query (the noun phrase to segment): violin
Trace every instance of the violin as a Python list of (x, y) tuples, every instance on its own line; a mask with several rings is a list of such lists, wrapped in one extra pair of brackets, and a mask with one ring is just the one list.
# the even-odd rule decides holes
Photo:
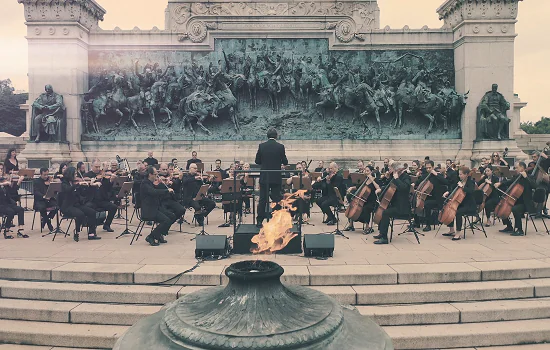
[(416, 215), (421, 215), (424, 211), (425, 201), (431, 194), (434, 188), (433, 183), (429, 179), (434, 174), (430, 173), (419, 185), (415, 191), (413, 197), (413, 203)]
[[(379, 205), (375, 213), (373, 220), (375, 224), (379, 224), (382, 218), (382, 216), (385, 210), (388, 209), (393, 197), (397, 191), (397, 187), (394, 182), (395, 179), (392, 179), (381, 194), (381, 197), (379, 201)], [(399, 177), (405, 169), (405, 168), (398, 171)], [(391, 174), (394, 172), (386, 172)]]
[(524, 190), (524, 186), (519, 182), (522, 176), (520, 173), (518, 176), (503, 195), (499, 203), (496, 207), (494, 212), (495, 216), (496, 216), (502, 219), (505, 219), (509, 217), (516, 202), (521, 196)]
[(371, 193), (372, 189), (370, 188), (370, 184), (372, 184), (374, 180), (374, 176), (371, 176), (366, 178), (362, 184), (353, 195), (353, 198), (344, 215), (349, 219), (356, 221), (358, 220), (363, 210), (363, 207)]
[[(443, 225), (448, 225), (454, 221), (458, 208), (465, 198), (466, 194), (463, 187), (457, 185), (457, 186), (444, 202), (443, 209), (440, 211), (438, 219)], [(470, 172), (468, 176), (469, 177), (474, 173)], [(463, 184), (465, 185), (465, 181)]]

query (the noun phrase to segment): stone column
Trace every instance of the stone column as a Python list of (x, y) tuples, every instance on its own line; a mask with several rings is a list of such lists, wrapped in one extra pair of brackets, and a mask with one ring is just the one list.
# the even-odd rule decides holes
[[(455, 68), (456, 88), (457, 92), (462, 93), (470, 92), (462, 121), (462, 151), (458, 158), (463, 159), (469, 158), (475, 162), (482, 156), (493, 151), (502, 151), (506, 146), (511, 150), (510, 154), (520, 158), (521, 154), (514, 140), (476, 142), (476, 135), (477, 107), (485, 93), (490, 90), (493, 83), (498, 83), (499, 91), (511, 104), (511, 109), (507, 114), (512, 119), (514, 107), (512, 104), (515, 100), (514, 95), (514, 41), (516, 36), (515, 25), (518, 12), (518, 0), (502, 0), (498, 1), (476, 0), (447, 0), (437, 11), (444, 22), (444, 27), (453, 31), (455, 55)], [(511, 123), (510, 133), (512, 137), (515, 126)]]
[[(98, 27), (98, 21), (103, 19), (105, 10), (93, 0), (63, 0), (55, 1), (17, 0), (24, 5), (24, 11), (27, 28), (27, 36), (29, 51), (29, 67), (28, 71), (29, 81), (29, 106), (43, 92), (45, 84), (51, 84), (55, 92), (62, 95), (66, 109), (67, 125), (66, 143), (62, 144), (44, 143), (35, 144), (31, 142), (27, 146), (21, 157), (26, 160), (31, 159), (48, 160), (52, 162), (83, 160), (84, 156), (81, 150), (80, 143), (82, 128), (80, 113), (82, 94), (88, 90), (88, 43), (90, 32)], [(27, 128), (29, 128), (33, 108), (29, 108), (27, 114)]]

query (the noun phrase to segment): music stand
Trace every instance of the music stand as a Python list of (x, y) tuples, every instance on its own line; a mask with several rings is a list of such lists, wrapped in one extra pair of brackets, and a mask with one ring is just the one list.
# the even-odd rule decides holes
[(124, 182), (119, 192), (116, 197), (119, 199), (124, 199), (125, 201), (125, 230), (118, 236), (115, 238), (117, 239), (125, 235), (131, 234), (135, 236), (136, 232), (132, 230), (129, 229), (128, 222), (128, 218), (129, 194), (132, 189), (134, 183), (133, 181), (131, 182)]
[(476, 172), (472, 174), (472, 178), (476, 183), (480, 181), (482, 176), (483, 176), (483, 174), (479, 172)]
[[(197, 194), (193, 200), (198, 202), (203, 199), (207, 196), (210, 185), (202, 185)], [(201, 230), (195, 237), (191, 239), (191, 241), (195, 240), (198, 236), (206, 235), (210, 235), (205, 231), (205, 218), (203, 218), (202, 222), (202, 226)], [(205, 165), (202, 163), (195, 163), (197, 164), (201, 164)], [(196, 211), (194, 215), (197, 215)], [(202, 207), (200, 210), (202, 211)]]
[[(334, 214), (336, 218), (336, 229), (333, 231), (328, 233), (330, 234), (340, 236), (346, 239), (349, 239), (349, 237), (345, 236), (341, 230), (339, 228), (339, 213), (338, 206), (334, 206)], [(339, 190), (337, 187), (334, 187), (334, 191), (338, 200), (339, 204), (343, 206), (344, 202)]]
[(354, 185), (358, 188), (362, 185), (365, 180), (366, 180), (367, 176), (366, 174), (358, 173), (351, 173), (350, 176), (352, 186)]
[[(207, 171), (206, 173), (210, 179), (210, 177), (213, 177), (212, 182), (222, 182), (222, 176), (220, 171)], [(200, 164), (202, 164), (201, 162)]]
[[(119, 189), (123, 187), (124, 183), (128, 181), (128, 177), (120, 176), (115, 176), (115, 178), (113, 182), (113, 189)], [(113, 218), (116, 219), (121, 219), (123, 218), (121, 214), (121, 208), (118, 208), (117, 213), (117, 215)], [(123, 199), (117, 195), (117, 199)], [(120, 190), (119, 193), (120, 195)]]
[(197, 172), (201, 173), (204, 172), (205, 165), (203, 164), (205, 163), (195, 163), (197, 166)]
[(349, 169), (347, 170), (343, 170), (343, 177), (344, 179), (348, 179), (350, 176), (350, 171)]
[[(32, 184), (33, 185), (32, 181), (35, 175), (35, 169), (20, 169), (17, 173), (17, 175), (24, 178), (23, 182), (26, 184), (21, 183), (21, 189), (23, 189), (27, 193), (23, 195), (25, 199), (25, 205), (24, 210), (27, 211), (31, 211), (33, 210), (28, 207), (28, 199), (29, 195), (32, 195)], [(31, 186), (26, 186), (28, 182)]]
[[(46, 193), (44, 197), (47, 200), (54, 198), (61, 192), (62, 184), (61, 182), (51, 182)], [(52, 234), (62, 233), (65, 232), (61, 230), (60, 226), (59, 211), (59, 207), (56, 213), (56, 228), (52, 231), (46, 234), (42, 235), (42, 237), (45, 237)]]

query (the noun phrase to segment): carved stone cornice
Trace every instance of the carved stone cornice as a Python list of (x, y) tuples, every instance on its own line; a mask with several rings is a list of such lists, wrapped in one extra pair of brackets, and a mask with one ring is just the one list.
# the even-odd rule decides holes
[(94, 29), (98, 27), (98, 22), (103, 20), (106, 10), (102, 7), (94, 0), (16, 0), (24, 5), (25, 19), (28, 24), (39, 22), (75, 22), (80, 24), (89, 30)]
[(501, 21), (505, 20), (512, 21), (516, 21), (518, 10), (518, 2), (523, 0), (448, 0), (437, 9), (440, 19), (444, 20), (444, 27), (454, 29), (463, 22), (471, 20), (486, 21), (496, 20)]
[(166, 12), (166, 29), (179, 34), (188, 34), (189, 24), (197, 17), (212, 17), (211, 21), (222, 20), (233, 17), (286, 17), (291, 18), (306, 17), (327, 17), (326, 22), (332, 22), (331, 17), (346, 16), (353, 22), (357, 33), (364, 33), (380, 28), (379, 17), (380, 11), (376, 0), (319, 0), (315, 1), (275, 0), (244, 0), (238, 1), (216, 0), (212, 1), (180, 0), (170, 0)]

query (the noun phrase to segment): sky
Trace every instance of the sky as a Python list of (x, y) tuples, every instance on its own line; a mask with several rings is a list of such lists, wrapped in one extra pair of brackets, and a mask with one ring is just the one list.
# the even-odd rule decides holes
[[(522, 121), (538, 121), (542, 115), (550, 117), (550, 50), (550, 29), (546, 22), (550, 9), (550, 0), (528, 0), (520, 2), (518, 15), (515, 61), (515, 91), (524, 102), (528, 102), (527, 107), (522, 110)], [(28, 53), (26, 39), (26, 28), (24, 24), (23, 6), (15, 0), (0, 0), (2, 7), (0, 14), (0, 79), (10, 78), (17, 90), (27, 90), (28, 85), (27, 78)], [(99, 24), (104, 29), (112, 29), (117, 26), (123, 29), (132, 29), (135, 25), (142, 29), (150, 29), (154, 26), (164, 29), (164, 12), (168, 0), (97, 0), (107, 11), (104, 21)], [(431, 28), (439, 28), (443, 25), (435, 11), (445, 0), (378, 0), (381, 13), (381, 27), (389, 26), (396, 29), (407, 25), (411, 28), (420, 28), (426, 24)]]

